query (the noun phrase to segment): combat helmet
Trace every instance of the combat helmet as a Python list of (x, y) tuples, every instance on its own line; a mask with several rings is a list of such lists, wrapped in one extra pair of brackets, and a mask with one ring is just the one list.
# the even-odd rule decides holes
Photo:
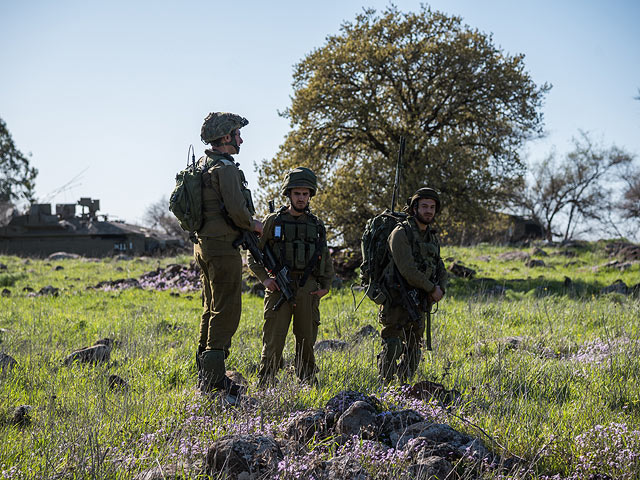
[(433, 199), (436, 203), (436, 214), (440, 212), (441, 208), (441, 203), (440, 198), (438, 193), (435, 189), (427, 187), (419, 188), (408, 201), (407, 206), (408, 211), (411, 213), (416, 202), (421, 199)]
[(245, 118), (232, 113), (222, 112), (211, 112), (205, 119), (201, 129), (201, 139), (204, 144), (211, 144), (216, 140), (234, 131), (247, 125), (250, 122)]
[(296, 188), (310, 188), (310, 197), (312, 197), (316, 194), (317, 186), (317, 178), (314, 172), (308, 168), (304, 167), (297, 167), (286, 174), (282, 184), (281, 191), (283, 196), (288, 196), (291, 189)]

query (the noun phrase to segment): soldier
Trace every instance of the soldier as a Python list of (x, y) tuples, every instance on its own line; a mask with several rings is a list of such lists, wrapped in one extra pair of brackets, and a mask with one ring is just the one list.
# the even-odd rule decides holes
[[(442, 299), (445, 293), (447, 275), (440, 254), (440, 247), (435, 231), (431, 226), (436, 214), (442, 209), (438, 193), (430, 188), (419, 188), (411, 198), (406, 209), (410, 217), (395, 227), (388, 239), (388, 246), (392, 260), (399, 273), (410, 289), (414, 288), (418, 290), (421, 303), (427, 305), (426, 314), (430, 315), (430, 306)], [(395, 305), (388, 302), (382, 305), (380, 320), (383, 326), (381, 333), (382, 341), (382, 350), (378, 357), (378, 367), (381, 378), (388, 383), (396, 374), (401, 381), (406, 381), (414, 375), (420, 362), (422, 342), (425, 330), (425, 319), (423, 314), (418, 321), (410, 321), (406, 309), (401, 305)]]
[(293, 316), (293, 331), (296, 340), (295, 357), (295, 368), (298, 378), (309, 384), (316, 384), (316, 366), (313, 348), (315, 343), (320, 322), (319, 311), (319, 302), (329, 291), (334, 272), (326, 241), (326, 231), (323, 223), (309, 211), (309, 199), (315, 195), (317, 188), (317, 177), (309, 168), (297, 167), (285, 176), (281, 191), (289, 200), (289, 205), (267, 216), (264, 222), (264, 234), (260, 240), (260, 248), (264, 250), (265, 244), (269, 246), (281, 266), (286, 266), (291, 272), (292, 286), (295, 291), (294, 301), (281, 303), (277, 311), (273, 310), (282, 295), (274, 278), (250, 255), (248, 262), (251, 269), (266, 288), (264, 307), (263, 346), (259, 374), (261, 387), (273, 383), (281, 361), (289, 326)]
[(225, 391), (233, 395), (241, 393), (239, 387), (226, 376), (225, 360), (228, 356), (232, 338), (239, 325), (241, 310), (241, 289), (242, 263), (240, 251), (231, 244), (238, 236), (238, 229), (250, 230), (260, 235), (262, 231), (262, 222), (252, 219), (255, 211), (243, 172), (238, 167), (231, 155), (238, 154), (243, 141), (240, 135), (240, 129), (248, 124), (247, 119), (231, 113), (213, 112), (205, 118), (201, 131), (201, 140), (210, 146), (199, 160), (199, 166), (203, 167), (203, 178), (202, 197), (204, 222), (197, 234), (198, 242), (194, 247), (194, 257), (200, 267), (203, 292), (203, 313), (201, 319), (197, 361), (199, 369), (199, 386), (202, 393)]

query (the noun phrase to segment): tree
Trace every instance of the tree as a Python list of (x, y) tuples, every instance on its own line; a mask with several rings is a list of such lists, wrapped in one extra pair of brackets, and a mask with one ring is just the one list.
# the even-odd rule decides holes
[[(547, 240), (552, 240), (553, 236), (560, 236), (567, 240), (573, 236), (577, 227), (585, 220), (594, 220), (604, 223), (608, 221), (608, 214), (616, 204), (609, 181), (613, 180), (612, 174), (630, 165), (633, 160), (633, 156), (615, 146), (607, 148), (594, 144), (585, 132), (580, 132), (580, 137), (573, 139), (574, 148), (559, 162), (553, 154), (533, 166), (531, 172), (532, 180), (514, 198), (514, 204), (527, 214), (542, 224), (545, 229)], [(565, 221), (563, 231), (556, 230), (559, 218)]]
[(635, 172), (625, 176), (627, 183), (627, 185), (624, 191), (622, 199), (619, 205), (619, 209), (621, 212), (623, 218), (633, 220), (640, 222), (640, 170), (635, 168)]
[(38, 172), (35, 168), (30, 165), (29, 160), (16, 147), (4, 121), (0, 117), (0, 202), (14, 202), (22, 200), (26, 200), (31, 204), (34, 200), (35, 178)]
[(144, 213), (143, 220), (145, 224), (151, 228), (158, 229), (169, 235), (182, 237), (186, 240), (189, 234), (182, 229), (175, 216), (170, 212), (168, 207), (169, 203), (167, 196), (163, 196), (160, 200), (148, 206)]
[(373, 10), (366, 10), (353, 21), (343, 23), (340, 34), (328, 37), (324, 46), (311, 52), (294, 67), (292, 105), (280, 114), (290, 120), (291, 128), (275, 157), (259, 164), (261, 201), (272, 197), (284, 172), (298, 165), (310, 167), (318, 174), (320, 191), (313, 204), (330, 226), (330, 232), (352, 246), (358, 243), (366, 219), (378, 213), (390, 203), (396, 155), (401, 135), (407, 137), (404, 174), (399, 198), (407, 198), (419, 187), (427, 185), (440, 190), (445, 207), (445, 220), (450, 225), (479, 221), (486, 210), (502, 202), (522, 180), (524, 167), (517, 151), (525, 139), (541, 134), (542, 120), (539, 108), (549, 85), (537, 87), (524, 69), (523, 55), (510, 56), (493, 45), (491, 36), (465, 26), (459, 17), (450, 17), (424, 6), (418, 13), (401, 13), (392, 5), (379, 15)]

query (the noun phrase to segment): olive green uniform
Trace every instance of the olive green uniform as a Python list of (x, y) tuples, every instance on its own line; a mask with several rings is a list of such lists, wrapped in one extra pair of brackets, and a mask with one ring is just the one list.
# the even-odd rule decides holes
[[(439, 285), (443, 292), (446, 288), (447, 276), (443, 261), (440, 256), (440, 246), (435, 232), (428, 227), (424, 232), (420, 230), (414, 218), (410, 217), (395, 228), (389, 236), (388, 245), (392, 259), (400, 274), (412, 288), (417, 288), (423, 300)], [(387, 301), (381, 308), (380, 321), (383, 326), (381, 333), (382, 341), (382, 351), (378, 358), (378, 366), (381, 377), (388, 382), (396, 374), (402, 381), (412, 377), (416, 371), (421, 357), (422, 341), (425, 330), (425, 318), (424, 313), (418, 322), (411, 322), (405, 308), (391, 301)]]
[[(295, 218), (283, 209), (279, 212), (271, 214), (264, 220), (264, 231), (260, 241), (261, 250), (268, 243), (280, 265), (284, 265), (290, 270), (295, 290), (294, 306), (285, 301), (276, 312), (272, 308), (281, 298), (281, 291), (272, 292), (266, 291), (264, 305), (263, 346), (259, 374), (262, 384), (272, 381), (281, 363), (283, 351), (289, 326), (293, 317), (293, 332), (296, 340), (295, 361), (296, 374), (304, 381), (315, 382), (316, 367), (313, 347), (316, 340), (320, 321), (318, 297), (309, 293), (321, 289), (329, 290), (334, 273), (332, 262), (326, 243), (325, 227), (318, 218), (307, 212)], [(270, 277), (266, 269), (249, 254), (248, 265), (261, 282)], [(321, 252), (321, 257), (314, 262), (313, 268), (308, 268), (315, 251)], [(307, 281), (300, 285), (301, 280), (305, 275), (305, 269), (309, 270)]]
[(232, 337), (238, 328), (241, 312), (242, 261), (239, 249), (233, 247), (232, 243), (238, 236), (238, 232), (226, 220), (221, 209), (221, 204), (225, 207), (231, 220), (236, 227), (247, 230), (252, 230), (254, 209), (243, 172), (237, 167), (231, 156), (206, 149), (206, 155), (199, 160), (199, 164), (204, 166), (202, 195), (204, 223), (198, 232), (198, 242), (194, 247), (194, 257), (200, 267), (203, 292), (203, 311), (200, 324), (199, 351), (208, 354), (202, 358), (203, 363), (214, 364), (215, 372), (213, 383), (217, 383), (221, 368), (224, 377), (224, 359), (228, 356)]

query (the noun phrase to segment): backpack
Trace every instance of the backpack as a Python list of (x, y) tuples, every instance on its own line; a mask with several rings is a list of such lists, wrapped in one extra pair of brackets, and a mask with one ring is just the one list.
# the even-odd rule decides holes
[[(203, 167), (199, 167), (196, 163), (192, 144), (188, 150), (187, 167), (176, 174), (176, 185), (169, 199), (169, 209), (176, 217), (182, 229), (189, 232), (192, 240), (195, 238), (195, 232), (201, 228), (203, 223), (202, 202), (202, 179)], [(191, 164), (189, 164), (189, 151), (191, 154)]]
[(361, 284), (365, 289), (366, 295), (377, 304), (383, 304), (386, 300), (391, 298), (386, 286), (385, 277), (389, 272), (389, 268), (392, 263), (387, 241), (389, 236), (396, 226), (407, 218), (407, 214), (400, 212), (392, 212), (387, 209), (382, 213), (368, 220), (361, 239), (361, 247), (363, 260), (360, 269)]

